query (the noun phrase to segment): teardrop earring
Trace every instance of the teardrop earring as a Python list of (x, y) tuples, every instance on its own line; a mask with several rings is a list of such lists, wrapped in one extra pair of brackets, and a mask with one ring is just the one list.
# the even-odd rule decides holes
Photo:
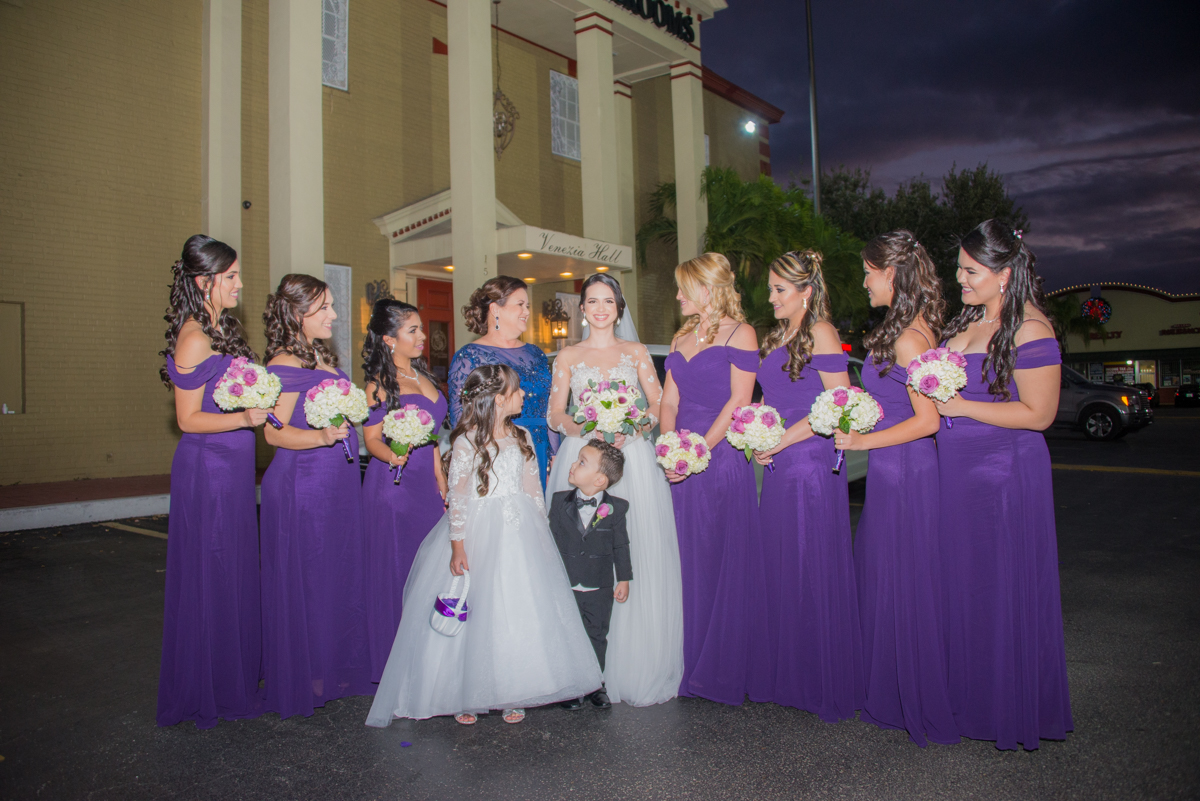
[(495, 319), (495, 330), (498, 331), (500, 330), (498, 315)]
[(211, 295), (210, 290), (206, 290), (205, 297), (205, 299), (206, 303), (211, 301)]
[(394, 354), (394, 345), (388, 344), (389, 349), (389, 353)]
[(1005, 283), (1001, 282), (1000, 287), (1000, 293), (1002, 296), (1005, 292)]

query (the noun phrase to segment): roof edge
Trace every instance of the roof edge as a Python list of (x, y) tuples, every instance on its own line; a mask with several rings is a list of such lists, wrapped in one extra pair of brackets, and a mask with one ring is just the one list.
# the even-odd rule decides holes
[(776, 124), (781, 120), (785, 112), (781, 109), (768, 102), (719, 75), (706, 65), (702, 65), (702, 81), (704, 88), (743, 108), (764, 118), (770, 124)]

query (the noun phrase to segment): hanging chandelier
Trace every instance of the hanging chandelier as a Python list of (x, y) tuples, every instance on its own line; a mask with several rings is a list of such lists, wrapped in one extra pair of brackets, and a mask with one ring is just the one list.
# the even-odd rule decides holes
[(494, 18), (496, 65), (496, 86), (494, 94), (493, 114), (494, 128), (494, 144), (497, 160), (501, 158), (502, 154), (511, 142), (515, 132), (516, 122), (521, 116), (512, 102), (503, 92), (500, 85), (501, 73), (499, 42), (499, 24), (498, 11), (501, 0), (493, 0), (494, 8)]

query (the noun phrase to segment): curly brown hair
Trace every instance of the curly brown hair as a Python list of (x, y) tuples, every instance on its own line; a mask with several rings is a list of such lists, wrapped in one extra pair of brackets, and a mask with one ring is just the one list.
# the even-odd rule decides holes
[(863, 340), (863, 345), (871, 354), (874, 365), (884, 365), (879, 375), (886, 375), (896, 362), (895, 343), (907, 328), (920, 316), (932, 330), (934, 347), (940, 340), (946, 303), (943, 298), (941, 283), (934, 264), (925, 249), (909, 231), (901, 229), (874, 237), (862, 250), (861, 255), (868, 268), (882, 271), (890, 267), (894, 269), (892, 301), (884, 318)]
[(263, 317), (266, 330), (267, 346), (265, 358), (268, 362), (278, 354), (288, 354), (298, 358), (306, 369), (317, 369), (319, 359), (329, 366), (338, 367), (337, 357), (322, 340), (309, 341), (303, 331), (303, 321), (320, 302), (329, 288), (325, 282), (310, 275), (302, 274), (288, 274), (283, 277), (275, 293), (268, 296), (266, 308)]
[[(226, 310), (221, 310), (215, 327), (206, 306), (204, 294), (195, 280), (200, 277), (207, 286), (211, 286), (216, 276), (229, 270), (238, 258), (237, 251), (228, 244), (198, 233), (185, 241), (181, 257), (172, 266), (173, 280), (170, 292), (170, 304), (164, 319), (168, 324), (165, 349), (159, 353), (165, 358), (174, 355), (180, 330), (188, 320), (195, 320), (210, 341), (211, 348), (218, 353), (246, 357), (254, 362), (258, 358), (246, 342), (241, 322)], [(165, 364), (160, 370), (161, 380), (168, 389), (174, 387)]]
[(474, 333), (481, 336), (488, 332), (490, 305), (494, 303), (505, 306), (509, 297), (518, 290), (528, 290), (525, 282), (510, 276), (498, 276), (487, 281), (473, 292), (468, 301), (461, 309), (468, 329)]
[[(1041, 280), (1036, 271), (1036, 257), (1022, 239), (1023, 232), (998, 219), (991, 219), (982, 223), (960, 240), (960, 248), (973, 259), (996, 274), (1010, 267), (1011, 275), (1004, 292), (1000, 314), (1000, 327), (989, 340), (987, 352), (981, 368), (982, 380), (989, 383), (989, 393), (1007, 401), (1011, 399), (1010, 383), (1016, 362), (1015, 335), (1025, 320), (1026, 302), (1045, 314), (1045, 304)], [(966, 305), (946, 327), (942, 335), (948, 339), (967, 329), (971, 324), (984, 318), (985, 308), (981, 305)]]
[[(477, 367), (468, 376), (461, 391), (462, 405), (458, 423), (450, 434), (451, 449), (448, 455), (453, 454), (453, 444), (460, 436), (467, 435), (480, 462), (477, 472), (476, 490), (479, 496), (483, 498), (488, 493), (490, 472), (495, 455), (491, 450), (496, 444), (494, 433), (496, 418), (495, 398), (499, 395), (509, 395), (520, 389), (520, 378), (510, 366), (493, 364)], [(535, 453), (524, 431), (509, 418), (505, 422), (505, 429), (515, 438), (526, 461), (533, 458)]]
[[(812, 287), (812, 293), (808, 300), (807, 311), (794, 336), (786, 344), (788, 358), (782, 369), (787, 372), (791, 381), (798, 380), (804, 367), (811, 359), (814, 346), (813, 325), (817, 322), (829, 322), (831, 317), (829, 298), (822, 270), (822, 254), (810, 249), (799, 252), (794, 251), (786, 253), (770, 264), (769, 270), (791, 284), (799, 291)], [(764, 338), (759, 354), (761, 360), (783, 344), (791, 320), (783, 320)]]

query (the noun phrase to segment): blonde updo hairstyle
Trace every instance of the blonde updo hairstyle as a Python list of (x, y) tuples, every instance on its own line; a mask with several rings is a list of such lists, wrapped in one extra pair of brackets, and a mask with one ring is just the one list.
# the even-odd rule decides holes
[[(704, 336), (705, 342), (712, 342), (717, 335), (722, 318), (728, 317), (738, 322), (746, 322), (732, 270), (726, 257), (718, 253), (708, 252), (678, 265), (675, 270), (676, 283), (686, 298), (698, 307), (703, 308), (708, 312), (709, 322), (708, 329)], [(695, 331), (701, 323), (701, 315), (693, 315), (686, 319), (676, 338)], [(709, 293), (709, 300), (706, 305), (702, 299), (706, 288)]]
[[(804, 367), (811, 359), (814, 345), (812, 330), (815, 322), (830, 322), (831, 314), (828, 294), (822, 271), (822, 255), (813, 249), (786, 253), (771, 263), (769, 270), (802, 292), (811, 287), (812, 293), (808, 300), (807, 311), (794, 336), (787, 343), (788, 359), (782, 369), (788, 373), (791, 380), (796, 382)], [(784, 319), (764, 338), (760, 351), (760, 358), (764, 358), (783, 344), (791, 320)]]
[(529, 291), (524, 281), (510, 276), (498, 276), (487, 281), (473, 292), (468, 301), (461, 309), (464, 319), (469, 330), (478, 335), (482, 336), (488, 333), (489, 327), (490, 307), (492, 302), (505, 307), (510, 296), (518, 290)]

